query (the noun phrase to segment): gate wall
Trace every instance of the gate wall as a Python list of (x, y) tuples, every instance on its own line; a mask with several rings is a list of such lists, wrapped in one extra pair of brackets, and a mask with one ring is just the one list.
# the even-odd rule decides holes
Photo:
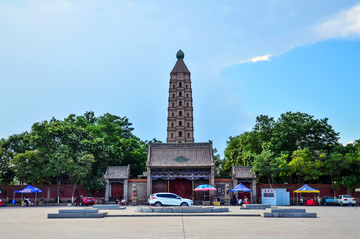
[(161, 179), (156, 179), (158, 180), (153, 180), (152, 183), (152, 193), (163, 192), (168, 192), (168, 181)]

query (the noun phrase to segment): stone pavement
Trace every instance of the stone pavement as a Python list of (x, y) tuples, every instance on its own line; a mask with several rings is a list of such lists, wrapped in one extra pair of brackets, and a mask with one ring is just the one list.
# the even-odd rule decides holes
[[(223, 216), (219, 217), (209, 216), (185, 217), (187, 216), (169, 217), (165, 216), (147, 217), (109, 217), (98, 219), (47, 219), (47, 213), (56, 213), (61, 209), (71, 209), (67, 207), (33, 207), (24, 208), (0, 207), (0, 238), (117, 238), (235, 238), (350, 238), (358, 238), (360, 234), (360, 208), (348, 207), (337, 207), (333, 206), (325, 207), (297, 206), (299, 207), (279, 207), (283, 208), (305, 208), (307, 212), (316, 212), (319, 218), (273, 218), (230, 216)], [(140, 214), (135, 211), (136, 207), (129, 206), (126, 210), (111, 210), (107, 213), (114, 215), (118, 214), (131, 215)], [(248, 210), (239, 210), (239, 207), (230, 207), (229, 215), (242, 213), (249, 214)]]

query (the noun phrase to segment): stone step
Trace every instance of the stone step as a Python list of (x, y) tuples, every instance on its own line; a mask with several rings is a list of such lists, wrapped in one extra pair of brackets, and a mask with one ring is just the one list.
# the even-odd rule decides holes
[(48, 215), (48, 219), (68, 218), (104, 218), (107, 214), (107, 212), (102, 212), (104, 213), (57, 213), (59, 214), (53, 213), (49, 213)]
[(99, 210), (123, 210), (127, 208), (125, 206), (113, 205), (94, 205), (91, 207)]
[(315, 213), (311, 213), (295, 212), (291, 213), (287, 212), (275, 213), (270, 213), (264, 212), (262, 215), (262, 217), (271, 217), (288, 218), (316, 218), (317, 216), (317, 214)]
[(243, 204), (243, 208), (249, 208), (247, 209), (252, 208), (250, 209), (259, 208), (271, 208), (271, 205), (269, 204)]
[(59, 210), (59, 213), (98, 213), (98, 210), (96, 209), (67, 209), (63, 210)]
[(137, 207), (136, 212), (156, 213), (212, 213), (229, 212), (229, 208), (225, 207), (215, 207), (217, 208), (211, 207), (206, 208), (196, 207), (151, 207), (147, 208), (138, 208)]
[(305, 213), (306, 211), (306, 209), (271, 209), (271, 212), (274, 213), (284, 213), (282, 212), (291, 213), (296, 213), (294, 212)]
[(271, 205), (269, 204), (246, 204), (241, 207), (239, 208), (242, 210), (261, 210), (270, 209), (271, 207)]

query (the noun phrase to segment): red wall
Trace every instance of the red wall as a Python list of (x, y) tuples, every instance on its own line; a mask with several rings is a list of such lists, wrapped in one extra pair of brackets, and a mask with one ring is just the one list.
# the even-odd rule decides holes
[[(43, 193), (38, 193), (37, 197), (39, 198), (44, 197), (45, 201), (50, 201), (50, 200), (54, 201), (58, 194), (58, 190), (56, 185), (31, 185), (38, 188), (44, 191)], [(0, 185), (0, 190), (3, 193), (0, 193), (0, 198), (4, 201), (13, 199), (14, 191), (18, 191), (26, 187), (28, 185)], [(60, 191), (60, 198), (63, 202), (67, 202), (67, 200), (71, 200), (73, 189), (74, 188), (68, 185), (64, 185), (59, 187)], [(81, 195), (85, 196), (90, 195), (90, 191), (81, 188), (82, 185), (78, 185), (75, 190), (74, 197)], [(101, 200), (105, 195), (104, 190), (100, 192), (96, 192), (95, 195), (91, 195), (97, 200)], [(22, 196), (30, 197), (28, 198), (31, 200), (35, 199), (35, 193), (27, 193)], [(15, 192), (15, 199), (18, 200), (21, 198), (21, 194)], [(50, 193), (48, 196), (48, 191)]]

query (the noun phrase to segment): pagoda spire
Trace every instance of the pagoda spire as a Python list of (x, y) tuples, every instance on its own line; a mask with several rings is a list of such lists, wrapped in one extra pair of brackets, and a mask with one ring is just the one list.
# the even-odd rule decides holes
[(193, 109), (192, 90), (191, 85), (190, 72), (187, 67), (184, 61), (184, 51), (179, 50), (176, 55), (177, 61), (175, 65), (170, 74), (169, 92), (168, 107), (168, 115), (167, 138), (167, 143), (194, 143), (193, 113)]

